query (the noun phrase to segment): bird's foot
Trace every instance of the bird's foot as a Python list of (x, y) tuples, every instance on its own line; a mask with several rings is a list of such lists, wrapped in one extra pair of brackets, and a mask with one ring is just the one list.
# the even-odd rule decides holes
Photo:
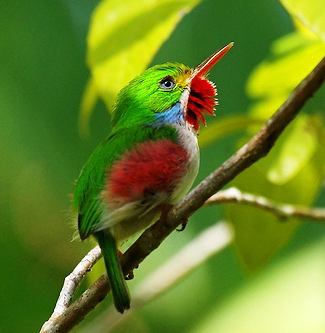
[[(133, 271), (128, 272), (125, 276), (125, 280), (132, 280), (134, 277), (134, 275)], [(117, 253), (120, 260), (123, 255), (123, 253), (119, 250), (117, 248)], [(138, 267), (137, 265), (136, 269)]]
[(172, 208), (174, 206), (167, 204), (166, 204), (162, 206), (162, 212), (161, 210), (160, 220), (163, 221), (164, 225), (167, 227), (169, 226), (166, 223), (167, 216), (169, 212)]
[[(134, 278), (134, 274), (133, 270), (129, 272), (125, 275), (125, 280), (132, 280)], [(140, 265), (136, 265), (134, 269), (137, 269), (139, 266)]]
[(181, 223), (181, 227), (176, 229), (176, 231), (180, 232), (184, 231), (187, 225), (188, 221), (187, 217), (186, 219), (185, 217)]
[[(160, 220), (163, 221), (165, 226), (168, 227), (168, 225), (164, 222), (166, 222), (167, 216), (169, 212), (173, 207), (174, 206), (170, 205), (167, 204), (162, 207), (161, 217), (160, 215)], [(183, 218), (181, 223), (181, 227), (176, 229), (176, 230), (180, 232), (184, 230), (185, 230), (186, 226), (187, 226), (188, 220), (187, 218)]]
[(132, 280), (134, 278), (134, 274), (132, 270), (131, 272), (130, 272), (125, 276), (125, 280)]

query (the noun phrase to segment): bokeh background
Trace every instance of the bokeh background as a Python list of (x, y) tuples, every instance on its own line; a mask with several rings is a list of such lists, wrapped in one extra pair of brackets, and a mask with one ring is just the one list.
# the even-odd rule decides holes
[[(109, 131), (110, 119), (103, 102), (98, 102), (90, 120), (88, 136), (81, 136), (78, 127), (80, 104), (90, 73), (86, 63), (86, 38), (92, 13), (99, 1), (55, 0), (51, 1), (0, 1), (0, 212), (1, 229), (0, 240), (1, 275), (0, 282), (0, 332), (37, 332), (51, 313), (65, 277), (93, 245), (88, 242), (71, 241), (74, 230), (70, 212), (70, 196), (74, 190), (74, 183), (83, 164), (92, 150)], [(309, 222), (301, 225), (281, 243), (282, 250), (269, 262), (262, 265), (253, 273), (249, 273), (233, 247), (228, 248), (202, 265), (193, 273), (158, 299), (137, 311), (116, 330), (122, 332), (241, 332), (325, 332), (324, 242), (325, 226)], [(253, 70), (266, 58), (272, 59), (272, 46), (276, 40), (296, 30), (291, 18), (279, 1), (237, 1), (205, 0), (186, 15), (152, 60), (152, 64), (175, 60), (194, 67), (217, 49), (231, 41), (235, 41), (235, 46), (211, 74), (211, 79), (217, 83), (220, 103), (217, 112), (217, 118), (209, 119), (209, 125), (227, 116), (247, 115), (254, 101), (247, 92), (247, 83)], [(143, 278), (190, 241), (204, 228), (226, 217), (223, 207), (203, 208), (193, 216), (185, 232), (172, 234), (138, 269), (134, 281), (130, 282), (131, 292)], [(201, 167), (197, 182), (201, 180), (230, 156), (244, 136), (242, 130), (210, 142), (202, 147)], [(306, 113), (312, 115), (317, 111), (324, 115), (324, 87), (306, 108)], [(74, 332), (84, 327), (112, 303), (109, 296)], [(308, 200), (316, 205), (325, 205), (320, 175), (319, 185)], [(304, 193), (303, 181), (293, 191)], [(259, 182), (250, 176), (250, 183)]]

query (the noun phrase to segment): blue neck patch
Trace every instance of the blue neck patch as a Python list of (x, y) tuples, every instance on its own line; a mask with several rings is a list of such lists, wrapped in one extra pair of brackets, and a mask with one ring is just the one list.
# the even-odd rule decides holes
[(158, 127), (167, 123), (172, 124), (177, 124), (181, 125), (185, 124), (184, 113), (181, 107), (181, 103), (177, 101), (171, 108), (166, 110), (166, 111), (155, 114), (155, 121), (149, 125), (152, 125), (150, 126)]

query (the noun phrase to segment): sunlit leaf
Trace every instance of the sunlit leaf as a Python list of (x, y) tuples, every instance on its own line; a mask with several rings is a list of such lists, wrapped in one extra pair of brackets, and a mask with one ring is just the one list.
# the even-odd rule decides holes
[(201, 1), (199, 0), (140, 0), (136, 1), (130, 0), (105, 0), (100, 3), (95, 11), (91, 21), (90, 29), (88, 37), (88, 51), (87, 60), (100, 97), (103, 98), (108, 107), (112, 106), (120, 89), (132, 79), (146, 68), (162, 43), (166, 40), (182, 17), (196, 5)]
[(311, 156), (315, 153), (317, 145), (317, 134), (311, 125), (307, 116), (302, 114), (296, 119), (296, 120), (290, 129), (290, 133), (287, 134), (286, 139), (281, 146), (271, 166), (267, 172), (267, 176), (268, 180), (276, 184), (280, 185), (285, 183), (297, 174), (306, 163), (310, 160)]
[[(324, 175), (325, 152), (325, 148), (323, 144), (323, 136), (318, 134), (323, 126), (319, 118), (317, 123), (313, 121), (307, 121), (307, 116), (304, 116), (305, 120), (299, 121), (298, 125), (292, 124), (280, 138), (268, 156), (240, 174), (232, 183), (241, 190), (255, 194), (264, 196), (279, 202), (296, 204), (311, 205), (320, 189)], [(250, 270), (256, 270), (264, 264), (285, 245), (292, 235), (296, 228), (299, 222), (293, 218), (282, 222), (276, 217), (270, 213), (251, 207), (237, 205), (232, 205), (227, 207), (227, 215), (234, 227), (235, 231), (235, 245), (241, 259), (246, 267)], [(280, 185), (272, 181), (267, 177), (270, 169), (274, 165), (280, 168), (281, 162), (282, 164), (287, 156), (283, 155), (286, 149), (290, 159), (289, 147), (294, 145), (291, 141), (296, 134), (292, 134), (300, 128), (301, 124), (308, 124), (309, 132), (314, 134), (308, 140), (313, 141), (314, 147), (308, 151), (309, 156), (307, 161), (300, 157), (294, 163), (296, 166), (295, 173), (290, 174), (290, 177), (283, 177)]]
[(212, 123), (210, 123), (208, 127), (203, 128), (200, 132), (200, 136), (199, 141), (200, 146), (203, 147), (224, 137), (239, 131), (246, 130), (248, 126), (255, 125), (260, 125), (264, 122), (260, 119), (255, 118), (248, 115), (237, 115), (235, 116), (225, 117), (216, 120)]
[(308, 39), (319, 39), (319, 36), (315, 33), (309, 29), (299, 20), (294, 17), (292, 17), (293, 21), (294, 24), (296, 29), (302, 36), (307, 38)]
[[(310, 205), (319, 191), (324, 173), (325, 153), (319, 133), (319, 127), (324, 127), (322, 121), (314, 122), (312, 118), (305, 115), (298, 115), (297, 119), (283, 133), (267, 157), (263, 159), (237, 177), (233, 184), (242, 190), (265, 196), (276, 201), (288, 203)], [(272, 45), (272, 56), (256, 67), (248, 81), (247, 87), (248, 93), (251, 97), (258, 99), (251, 107), (249, 114), (262, 119), (271, 116), (286, 99), (292, 91), (322, 58), (325, 52), (325, 45), (318, 39), (309, 39), (297, 32), (281, 38)], [(279, 223), (278, 219), (269, 213), (249, 207), (235, 205), (226, 210), (234, 226), (236, 234), (236, 248), (246, 267), (250, 270), (258, 269), (266, 262), (282, 247), (287, 243), (298, 225), (298, 221), (291, 219), (285, 223)]]
[(325, 9), (324, 0), (281, 0), (282, 3), (288, 11), (293, 17), (297, 19), (309, 29), (315, 33), (325, 42)]
[(250, 108), (249, 114), (255, 117), (263, 118), (266, 120), (281, 106), (288, 96), (289, 95), (282, 94), (278, 94), (280, 95), (269, 96), (269, 98), (267, 98), (260, 100), (253, 104)]
[(255, 104), (252, 108), (252, 112), (255, 116), (268, 117), (281, 105), (290, 93), (297, 85), (317, 64), (321, 60), (325, 53), (325, 44), (317, 40), (309, 40), (303, 37), (298, 32), (281, 38), (272, 45), (272, 56), (269, 60), (265, 61), (258, 65), (249, 78), (247, 85), (247, 94), (253, 98), (263, 99)]
[[(271, 259), (274, 254), (285, 245), (298, 225), (298, 221), (291, 219), (285, 223), (281, 223), (275, 216), (268, 212), (252, 207), (242, 206), (237, 204), (226, 206), (227, 217), (234, 227), (235, 233), (235, 246), (240, 258), (244, 265), (250, 272), (258, 269)], [(288, 188), (280, 188), (269, 182), (260, 170), (255, 165), (238, 176), (232, 184), (241, 190), (255, 194), (267, 196), (269, 199), (280, 200), (281, 194), (285, 194), (285, 202), (291, 199), (291, 193)]]

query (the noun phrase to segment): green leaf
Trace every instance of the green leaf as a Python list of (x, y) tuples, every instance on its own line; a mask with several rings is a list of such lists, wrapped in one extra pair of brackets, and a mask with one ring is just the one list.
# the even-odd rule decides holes
[[(324, 129), (323, 120), (315, 121), (314, 117), (300, 114), (281, 136), (267, 157), (263, 159), (237, 177), (232, 185), (236, 186), (243, 191), (255, 193), (280, 202), (287, 203), (309, 205), (313, 202), (321, 186), (321, 178), (324, 174), (325, 152), (321, 133)], [(311, 39), (296, 32), (278, 39), (272, 46), (272, 53), (268, 60), (261, 63), (252, 73), (247, 84), (248, 95), (259, 100), (250, 107), (249, 115), (266, 119), (282, 104), (297, 85), (314, 67), (322, 58), (325, 52), (325, 45), (318, 39)], [(269, 213), (250, 207), (233, 205), (226, 210), (235, 229), (236, 237), (235, 243), (236, 248), (246, 267), (250, 270), (256, 270), (264, 264), (288, 242), (298, 224), (297, 220), (290, 219), (287, 223), (279, 223), (278, 219)]]
[(260, 119), (246, 115), (238, 115), (234, 116), (224, 117), (223, 118), (216, 120), (208, 125), (208, 127), (203, 128), (200, 133), (199, 142), (201, 148), (222, 138), (228, 135), (241, 131), (246, 130), (248, 126), (255, 125), (261, 125), (265, 122)]
[(324, 0), (280, 0), (289, 13), (296, 19), (297, 19), (311, 31), (318, 35), (325, 43), (325, 7)]
[(264, 61), (255, 68), (247, 82), (247, 92), (250, 97), (260, 99), (262, 99), (252, 106), (250, 113), (258, 117), (269, 117), (285, 100), (291, 92), (299, 83), (317, 64), (323, 57), (325, 53), (325, 44), (317, 40), (310, 40), (305, 38), (296, 32), (296, 33), (285, 36), (281, 38), (272, 45), (272, 56), (266, 61)]
[[(232, 223), (235, 231), (235, 247), (243, 264), (250, 271), (256, 271), (273, 257), (275, 253), (285, 245), (298, 225), (298, 221), (291, 219), (285, 223), (281, 223), (275, 216), (268, 212), (252, 207), (244, 206), (238, 204), (227, 206), (226, 211), (228, 220)], [(285, 194), (285, 202), (290, 201), (291, 193), (288, 188), (280, 188), (269, 182), (257, 166), (253, 166), (238, 176), (232, 184), (241, 190), (258, 195), (262, 195), (278, 201), (281, 194)]]
[(290, 130), (281, 146), (274, 159), (273, 162), (267, 172), (267, 179), (273, 183), (280, 185), (284, 184), (298, 173), (303, 168), (313, 155), (315, 153), (317, 146), (317, 134), (314, 127), (311, 126), (309, 118), (302, 113), (296, 120)]
[[(313, 202), (320, 189), (324, 175), (325, 151), (323, 131), (323, 123), (317, 115), (318, 122), (303, 115), (302, 120), (298, 120), (298, 124), (292, 124), (280, 138), (268, 156), (240, 174), (231, 184), (243, 191), (266, 197), (282, 203), (309, 205)], [(226, 210), (228, 218), (235, 228), (235, 247), (246, 268), (251, 271), (257, 270), (278, 252), (289, 240), (299, 223), (295, 218), (280, 222), (278, 218), (268, 212), (252, 207), (242, 206), (237, 204), (228, 206)], [(286, 169), (285, 178), (281, 173), (281, 185), (269, 177), (270, 170), (279, 170), (284, 165), (287, 157), (292, 161), (292, 153), (288, 151), (290, 147), (300, 148), (291, 142), (295, 137), (304, 136), (305, 127), (308, 123), (308, 139), (312, 144), (313, 148), (307, 147), (309, 157), (296, 157), (298, 161), (294, 161), (294, 172)]]
[(87, 60), (91, 71), (92, 77), (98, 90), (98, 94), (103, 98), (108, 107), (112, 106), (120, 89), (124, 86), (132, 79), (146, 68), (161, 45), (170, 35), (177, 24), (185, 14), (201, 1), (199, 0), (140, 0), (136, 1), (130, 0), (105, 0), (100, 3), (96, 9), (92, 18), (88, 38), (88, 51)]

